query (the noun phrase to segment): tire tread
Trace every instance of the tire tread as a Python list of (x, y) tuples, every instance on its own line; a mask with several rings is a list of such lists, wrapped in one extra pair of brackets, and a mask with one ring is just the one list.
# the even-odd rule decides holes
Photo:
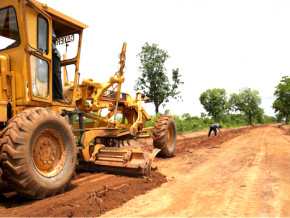
[(172, 147), (173, 145), (175, 149), (176, 139), (176, 126), (173, 117), (172, 117), (168, 115), (163, 115), (158, 118), (155, 124), (153, 131), (153, 144), (155, 148), (161, 149), (161, 150), (158, 154), (158, 156), (165, 157), (171, 157), (173, 156), (174, 148), (173, 151), (170, 151), (167, 146), (167, 140), (166, 136), (167, 132), (167, 129), (169, 125), (172, 125), (174, 133), (174, 141)]

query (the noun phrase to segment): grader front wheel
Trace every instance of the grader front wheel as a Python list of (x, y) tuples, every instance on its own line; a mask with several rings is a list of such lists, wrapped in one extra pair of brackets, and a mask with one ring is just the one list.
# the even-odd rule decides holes
[(69, 185), (74, 174), (77, 161), (75, 139), (70, 126), (67, 122), (66, 118), (61, 117), (59, 113), (43, 108), (36, 108), (26, 110), (13, 119), (2, 133), (0, 162), (3, 173), (2, 178), (8, 182), (17, 193), (26, 197), (34, 199), (40, 199), (64, 192)]
[(166, 115), (162, 116), (160, 116), (157, 120), (153, 130), (153, 139), (154, 137), (153, 143), (155, 148), (158, 148), (162, 150), (158, 153), (158, 156), (165, 157), (172, 157), (173, 155), (176, 143), (176, 133), (177, 131), (174, 119), (170, 116)]

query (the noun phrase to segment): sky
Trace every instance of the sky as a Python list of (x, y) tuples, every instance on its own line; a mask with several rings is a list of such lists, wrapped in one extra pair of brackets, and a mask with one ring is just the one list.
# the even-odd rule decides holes
[[(240, 89), (247, 87), (258, 90), (262, 99), (261, 106), (267, 115), (274, 116), (274, 111), (271, 107), (275, 98), (272, 94), (283, 76), (289, 76), (290, 70), (290, 1), (282, 0), (168, 0), (67, 0), (39, 0), (43, 3), (89, 26), (84, 32), (82, 46), (80, 68), (81, 78), (91, 78), (98, 82), (105, 82), (118, 71), (118, 55), (121, 50), (123, 41), (127, 43), (125, 82), (122, 86), (122, 91), (129, 93), (134, 99), (135, 95), (134, 85), (141, 73), (138, 69), (141, 60), (137, 56), (145, 42), (158, 44), (160, 48), (167, 51), (170, 57), (165, 63), (168, 77), (172, 77), (172, 69), (178, 68), (184, 85), (180, 86), (183, 101), (170, 100), (165, 107), (160, 107), (160, 113), (168, 109), (174, 114), (181, 115), (188, 112), (193, 116), (198, 116), (205, 111), (199, 101), (199, 95), (207, 89), (224, 88), (229, 96), (232, 93), (238, 93)], [(155, 110), (152, 102), (144, 106), (147, 112), (153, 116)]]

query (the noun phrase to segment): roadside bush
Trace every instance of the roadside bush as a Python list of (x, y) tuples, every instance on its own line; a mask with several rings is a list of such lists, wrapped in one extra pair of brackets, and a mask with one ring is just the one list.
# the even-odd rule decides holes
[[(177, 127), (177, 133), (196, 132), (194, 131), (208, 130), (213, 123), (214, 125), (214, 120), (203, 113), (201, 113), (201, 117), (195, 116), (191, 116), (188, 112), (180, 116), (178, 115), (171, 114), (169, 110), (166, 112), (171, 115), (174, 119)], [(230, 128), (242, 126), (248, 126), (249, 124), (247, 118), (244, 114), (232, 114), (229, 113), (225, 114), (221, 114), (217, 117), (218, 121), (217, 123), (221, 125), (224, 128)], [(257, 119), (253, 119), (253, 124), (258, 124), (277, 123), (277, 119), (275, 117), (263, 115)], [(151, 120), (145, 123), (145, 127), (154, 127), (156, 120), (163, 114), (159, 114), (156, 116), (151, 114)], [(120, 123), (122, 119), (121, 117), (117, 117), (118, 123)]]

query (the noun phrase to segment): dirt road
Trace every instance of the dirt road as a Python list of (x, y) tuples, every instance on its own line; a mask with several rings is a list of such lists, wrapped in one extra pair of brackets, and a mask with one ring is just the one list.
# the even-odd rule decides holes
[[(223, 134), (216, 137), (207, 138), (207, 132), (202, 132), (179, 135), (177, 144), (175, 157), (168, 159), (156, 158), (153, 165), (157, 170), (153, 171), (151, 175), (144, 177), (132, 177), (102, 173), (88, 172), (79, 171), (72, 183), (72, 187), (64, 194), (38, 201), (30, 201), (20, 197), (15, 193), (4, 183), (0, 183), (0, 212), (1, 216), (100, 216), (119, 216), (123, 217), (144, 216), (243, 216), (251, 217), (255, 216), (290, 216), (290, 135), (276, 125), (253, 127), (237, 129), (222, 130)], [(143, 146), (150, 146), (150, 141), (142, 141)]]
[(161, 173), (168, 177), (170, 181), (164, 184), (159, 188), (151, 191), (128, 202), (120, 208), (110, 211), (102, 216), (142, 216), (200, 216), (246, 216), (250, 217), (265, 216), (290, 216), (290, 136), (285, 135), (284, 131), (276, 127), (277, 126), (265, 126), (254, 129), (233, 139), (220, 144), (220, 146), (206, 148), (197, 150), (187, 155), (182, 155), (178, 156), (173, 159), (156, 162), (156, 164)]

